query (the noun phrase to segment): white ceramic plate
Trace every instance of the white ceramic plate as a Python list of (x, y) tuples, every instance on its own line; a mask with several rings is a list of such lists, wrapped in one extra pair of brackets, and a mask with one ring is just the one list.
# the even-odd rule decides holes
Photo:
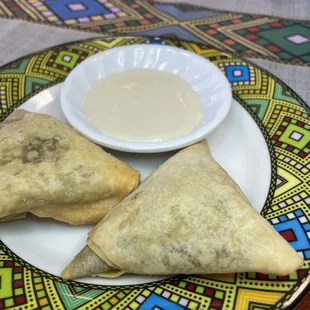
[[(189, 145), (202, 139), (220, 124), (227, 115), (231, 105), (232, 96), (230, 86), (224, 74), (213, 64), (208, 60), (196, 54), (170, 46), (141, 44), (110, 49), (86, 59), (69, 74), (64, 84), (61, 95), (61, 107), (69, 123), (78, 131), (96, 143), (113, 149), (130, 152), (143, 153), (152, 153), (173, 150)], [(186, 80), (197, 93), (203, 108), (203, 118), (199, 125), (187, 135), (161, 142), (145, 143), (120, 141), (104, 135), (89, 123), (84, 113), (83, 108), (85, 96), (94, 83), (114, 73), (118, 73), (129, 69), (153, 69), (172, 73)]]
[[(257, 211), (261, 211), (266, 199), (269, 189), (271, 174), (271, 167), (269, 153), (265, 140), (260, 130), (252, 118), (240, 104), (233, 100), (231, 110), (228, 116), (223, 122), (208, 138), (209, 143), (213, 157), (230, 175), (239, 185)], [(31, 217), (24, 220), (0, 224), (0, 238), (12, 251), (31, 264), (55, 275), (60, 275), (62, 270), (85, 245), (87, 234), (91, 226), (72, 226), (51, 220)], [(64, 122), (65, 118), (60, 108), (59, 100), (61, 85), (60, 84), (43, 91), (29, 100), (20, 107), (27, 110), (51, 115)], [(113, 154), (142, 173), (142, 180), (146, 177), (162, 163), (170, 157), (174, 152), (155, 154), (135, 154), (112, 151)], [(133, 275), (125, 275), (116, 279), (85, 278), (80, 281), (90, 283), (108, 285), (120, 285), (144, 283), (155, 281), (163, 277), (153, 277)]]

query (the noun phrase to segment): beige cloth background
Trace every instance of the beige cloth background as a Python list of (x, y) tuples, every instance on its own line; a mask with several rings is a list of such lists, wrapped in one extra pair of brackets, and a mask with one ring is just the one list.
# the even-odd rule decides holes
[[(90, 38), (99, 37), (101, 33), (92, 33), (65, 29), (16, 20), (0, 19), (0, 66), (15, 59), (36, 51), (49, 47), (67, 42)], [(215, 9), (220, 9), (258, 14), (275, 15), (288, 18), (301, 19), (310, 19), (310, 0), (218, 0), (179, 0), (178, 2), (197, 4), (203, 6)], [(259, 59), (251, 59), (253, 62), (266, 69), (285, 82), (292, 88), (310, 105), (310, 67), (286, 65)], [(177, 2), (172, 0), (162, 0), (159, 2)]]

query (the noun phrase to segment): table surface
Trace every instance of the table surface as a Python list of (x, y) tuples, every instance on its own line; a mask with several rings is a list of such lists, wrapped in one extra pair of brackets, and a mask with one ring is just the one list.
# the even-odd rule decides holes
[[(32, 24), (21, 21), (13, 20), (0, 19), (0, 26), (2, 30), (0, 33), (0, 65), (20, 57), (47, 47), (71, 41), (80, 40), (89, 38), (98, 37), (99, 33), (92, 33), (66, 29), (63, 29), (36, 24)], [(310, 0), (284, 0), (280, 1), (261, 0), (259, 3), (255, 0), (231, 0), (228, 5), (227, 0), (210, 0), (207, 5), (215, 9), (221, 9), (258, 14), (274, 15), (281, 16), (285, 18), (302, 19), (309, 19), (310, 13)], [(309, 80), (310, 82), (310, 67), (293, 66), (274, 63), (262, 60), (253, 61), (275, 74), (283, 80), (305, 99), (308, 104), (310, 103)], [(310, 291), (303, 299), (295, 309), (300, 310), (310, 310)], [(204, 5), (206, 0), (193, 0), (188, 2)], [(166, 2), (178, 2), (172, 0), (166, 0)], [(181, 0), (180, 2), (186, 2), (186, 0)]]
[(310, 291), (302, 300), (295, 308), (297, 310), (309, 310), (310, 308)]

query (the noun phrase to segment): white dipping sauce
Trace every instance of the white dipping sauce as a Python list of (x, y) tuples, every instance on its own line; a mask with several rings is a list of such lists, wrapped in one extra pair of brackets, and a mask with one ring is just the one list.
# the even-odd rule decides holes
[(113, 74), (97, 82), (86, 95), (84, 110), (89, 122), (102, 133), (115, 139), (133, 142), (158, 142), (182, 136), (187, 134), (195, 128), (200, 122), (202, 118), (202, 107), (197, 94), (185, 80), (171, 73), (147, 69), (134, 69), (114, 74)]

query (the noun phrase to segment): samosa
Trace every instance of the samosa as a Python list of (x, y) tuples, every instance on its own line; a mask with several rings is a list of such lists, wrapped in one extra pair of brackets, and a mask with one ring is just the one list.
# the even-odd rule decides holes
[(23, 213), (10, 215), (3, 217), (0, 218), (0, 223), (2, 222), (6, 222), (15, 220), (22, 219), (26, 217), (26, 212)]
[(140, 181), (140, 173), (106, 152), (101, 148), (80, 135), (68, 126), (47, 115), (28, 112), (24, 110), (16, 110), (10, 117), (0, 124), (0, 217), (2, 221), (24, 216), (26, 211), (42, 217), (51, 217), (72, 224), (93, 224), (97, 223), (126, 196), (137, 187)]
[(113, 209), (89, 234), (87, 245), (63, 272), (62, 276), (67, 279), (90, 275), (111, 276), (126, 273), (157, 275), (225, 273), (242, 272), (258, 272), (285, 275), (294, 271), (302, 265), (302, 260), (289, 244), (277, 233), (269, 223), (254, 210), (238, 186), (211, 156), (207, 142), (200, 142), (179, 152), (163, 164), (154, 172), (134, 191)]

